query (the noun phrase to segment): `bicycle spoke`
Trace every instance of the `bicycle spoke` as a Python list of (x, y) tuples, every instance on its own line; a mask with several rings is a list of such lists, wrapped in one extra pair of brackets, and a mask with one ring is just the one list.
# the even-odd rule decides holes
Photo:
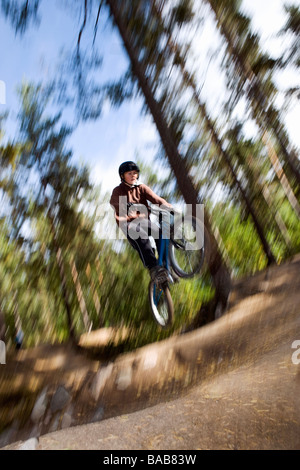
[[(170, 246), (169, 256), (170, 256), (171, 265), (174, 271), (179, 277), (186, 278), (192, 277), (201, 269), (204, 259), (204, 249), (202, 245), (199, 249), (193, 241), (197, 233), (199, 234), (199, 229), (197, 221), (193, 219), (190, 226), (185, 224), (184, 231), (177, 230), (178, 238), (174, 237)], [(180, 224), (178, 228), (181, 228)]]

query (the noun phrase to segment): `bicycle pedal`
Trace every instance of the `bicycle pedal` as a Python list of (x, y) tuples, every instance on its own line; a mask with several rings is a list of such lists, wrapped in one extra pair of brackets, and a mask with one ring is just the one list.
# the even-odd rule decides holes
[(159, 286), (163, 286), (168, 284), (170, 281), (169, 279), (164, 276), (163, 275), (160, 279), (159, 277), (155, 279), (155, 281)]

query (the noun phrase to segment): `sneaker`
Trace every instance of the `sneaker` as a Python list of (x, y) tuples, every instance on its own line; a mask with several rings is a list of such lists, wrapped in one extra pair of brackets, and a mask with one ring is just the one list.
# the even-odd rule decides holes
[(169, 281), (169, 275), (168, 270), (161, 266), (156, 266), (150, 269), (150, 271), (151, 280), (154, 281), (155, 281), (159, 284), (162, 284)]

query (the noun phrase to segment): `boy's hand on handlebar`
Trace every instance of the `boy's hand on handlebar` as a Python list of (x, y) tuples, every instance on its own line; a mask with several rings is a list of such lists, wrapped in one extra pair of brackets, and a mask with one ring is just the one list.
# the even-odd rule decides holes
[(168, 212), (174, 212), (172, 213), (177, 214), (180, 212), (171, 205), (173, 204), (166, 203), (168, 204), (164, 204), (159, 207), (163, 210), (166, 210)]
[(163, 204), (160, 206), (161, 209), (171, 211), (169, 210), (174, 210), (173, 206), (171, 204), (167, 203)]
[(146, 218), (146, 214), (138, 212), (139, 211), (134, 211), (130, 213), (130, 216), (128, 216), (129, 221), (130, 221), (134, 220), (138, 218), (140, 219), (144, 219)]

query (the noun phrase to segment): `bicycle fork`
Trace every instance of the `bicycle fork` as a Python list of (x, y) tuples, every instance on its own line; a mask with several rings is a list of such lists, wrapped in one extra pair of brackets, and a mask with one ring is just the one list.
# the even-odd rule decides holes
[[(168, 273), (169, 282), (172, 284), (175, 282), (171, 273), (169, 269), (169, 259), (168, 255), (169, 251), (169, 245), (170, 241), (171, 240), (167, 239), (160, 238), (160, 248), (159, 253), (158, 264), (166, 269)], [(162, 289), (160, 288), (155, 284), (154, 287), (154, 301), (156, 305), (157, 305), (160, 299), (162, 293)]]

